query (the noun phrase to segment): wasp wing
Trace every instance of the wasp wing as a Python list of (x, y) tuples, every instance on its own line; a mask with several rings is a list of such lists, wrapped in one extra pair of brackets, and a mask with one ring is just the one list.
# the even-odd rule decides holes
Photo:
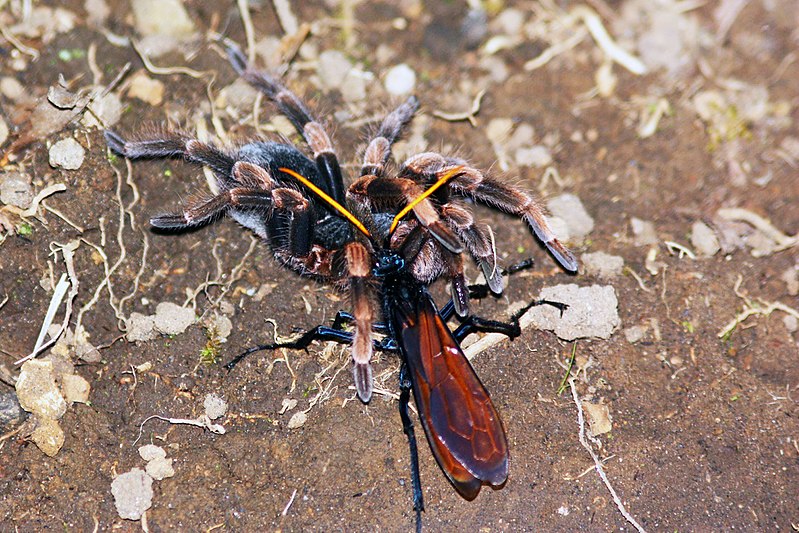
[(500, 418), (488, 394), (453, 335), (438, 312), (432, 297), (422, 288), (416, 298), (398, 301), (392, 308), (392, 316), (401, 350), (407, 364), (420, 419), (435, 458), (455, 489), (467, 500), (475, 499), (483, 483), (497, 487), (503, 485), (507, 478), (509, 455), (506, 435)]

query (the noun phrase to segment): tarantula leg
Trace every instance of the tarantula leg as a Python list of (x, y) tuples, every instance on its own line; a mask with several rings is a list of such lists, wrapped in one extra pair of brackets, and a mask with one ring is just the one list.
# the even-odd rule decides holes
[(378, 176), (384, 176), (384, 167), (391, 155), (391, 147), (401, 135), (403, 130), (412, 119), (419, 106), (418, 98), (411, 96), (406, 101), (385, 117), (377, 133), (367, 146), (361, 171), (361, 176), (372, 174)]
[(493, 241), (493, 237), (489, 226), (476, 224), (470, 211), (455, 203), (450, 203), (441, 206), (441, 216), (453, 227), (464, 244), (481, 269), (488, 285), (492, 292), (501, 295), (503, 288), (502, 272), (497, 263), (496, 251)]
[(150, 224), (154, 227), (160, 229), (176, 230), (189, 228), (205, 224), (226, 211), (230, 208), (241, 207), (247, 208), (264, 207), (271, 207), (273, 203), (272, 192), (255, 189), (235, 188), (212, 197), (192, 203), (186, 207), (182, 213), (158, 215), (150, 219)]
[(556, 237), (545, 220), (543, 209), (529, 194), (514, 186), (506, 184), (471, 167), (465, 165), (463, 161), (445, 158), (439, 154), (429, 152), (416, 155), (408, 159), (401, 170), (400, 175), (423, 182), (440, 177), (458, 166), (462, 167), (459, 173), (448, 182), (449, 188), (453, 191), (499, 209), (507, 213), (521, 217), (528, 223), (538, 238), (565, 269), (574, 272), (579, 267), (576, 258)]
[(300, 98), (269, 74), (253, 69), (240, 49), (236, 45), (228, 44), (228, 56), (233, 67), (243, 79), (262, 92), (277, 105), (278, 109), (291, 121), (297, 131), (304, 139), (313, 152), (314, 159), (319, 170), (324, 179), (324, 183), (320, 184), (322, 189), (339, 203), (344, 203), (344, 187), (341, 169), (329, 136), (320, 123), (314, 119), (312, 115)]
[(353, 371), (355, 386), (359, 397), (365, 404), (370, 401), (373, 390), (373, 376), (370, 362), (373, 352), (373, 344), (371, 336), (372, 325), (374, 321), (374, 311), (370, 295), (369, 281), (371, 274), (371, 263), (370, 254), (364, 246), (357, 242), (351, 242), (344, 247), (344, 254), (346, 259), (348, 283), (355, 328), (352, 345)]
[[(388, 178), (382, 178), (371, 175), (367, 175), (360, 178), (353, 183), (348, 190), (348, 197), (368, 213), (377, 207), (388, 206), (404, 206), (410, 204), (424, 192), (418, 184), (408, 179)], [(425, 198), (413, 207), (413, 211), (420, 223), (446, 248), (451, 252), (457, 254), (461, 252), (463, 248), (462, 244), (453, 231), (445, 224), (441, 220), (437, 211), (429, 198)]]
[(191, 162), (208, 166), (220, 176), (225, 177), (230, 176), (234, 163), (234, 159), (226, 153), (210, 144), (203, 143), (180, 132), (168, 131), (155, 132), (146, 137), (142, 137), (126, 140), (112, 130), (107, 130), (104, 135), (108, 145), (113, 151), (129, 159), (152, 158), (182, 157)]

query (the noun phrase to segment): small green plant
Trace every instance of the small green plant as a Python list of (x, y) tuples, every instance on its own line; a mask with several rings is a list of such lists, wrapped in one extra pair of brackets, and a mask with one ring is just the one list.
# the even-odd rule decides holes
[(217, 363), (217, 358), (220, 352), (221, 342), (215, 327), (211, 326), (206, 329), (207, 342), (200, 352), (200, 359), (201, 363), (207, 366), (213, 365)]
[(16, 229), (17, 234), (24, 237), (28, 237), (32, 235), (33, 231), (33, 227), (27, 222), (22, 222)]

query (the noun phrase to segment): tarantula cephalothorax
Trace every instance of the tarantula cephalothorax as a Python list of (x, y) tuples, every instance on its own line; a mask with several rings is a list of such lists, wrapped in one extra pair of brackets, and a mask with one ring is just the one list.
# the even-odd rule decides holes
[(469, 291), (464, 277), (461, 251), (466, 250), (479, 265), (492, 292), (501, 293), (502, 280), (489, 227), (476, 222), (465, 200), (470, 199), (523, 218), (560, 264), (569, 271), (577, 270), (576, 258), (557, 239), (545, 221), (541, 206), (527, 193), (474, 169), (462, 160), (427, 152), (410, 157), (392, 174), (387, 173), (392, 147), (418, 108), (417, 98), (411, 97), (387, 115), (366, 148), (359, 177), (346, 187), (335, 151), (326, 130), (315, 119), (301, 100), (270, 75), (252, 69), (238, 47), (228, 48), (231, 63), (241, 77), (264, 93), (292, 123), (314, 154), (311, 159), (293, 145), (275, 142), (252, 142), (235, 149), (222, 149), (177, 131), (159, 131), (125, 139), (110, 130), (105, 134), (110, 149), (130, 159), (176, 157), (208, 166), (216, 175), (218, 194), (188, 203), (180, 213), (155, 216), (150, 220), (153, 228), (177, 230), (203, 225), (226, 213), (267, 241), (281, 263), (300, 274), (331, 283), (349, 294), (354, 330), (351, 349), (356, 390), (361, 400), (368, 403), (372, 393), (371, 358), (376, 345), (371, 336), (380, 311), (377, 296), (381, 284), (375, 272), (380, 250), (389, 250), (402, 259), (413, 280), (423, 286), (442, 276), (450, 281), (454, 310), (460, 317), (468, 314)]

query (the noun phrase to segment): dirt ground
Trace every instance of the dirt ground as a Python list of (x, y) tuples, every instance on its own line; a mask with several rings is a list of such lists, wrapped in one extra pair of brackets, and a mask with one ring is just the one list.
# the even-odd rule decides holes
[[(367, 133), (400, 97), (388, 95), (384, 84), (391, 67), (405, 63), (414, 71), (422, 110), (398, 157), (424, 147), (457, 155), (535, 192), (545, 201), (567, 192), (577, 196), (595, 222), (589, 233), (568, 242), (578, 256), (599, 251), (623, 258), (624, 267), (603, 277), (586, 267), (574, 277), (557, 268), (521, 221), (481, 207), (476, 213), (495, 228), (497, 249), (505, 266), (533, 255), (536, 270), (512, 277), (503, 297), (473, 304), (476, 314), (502, 318), (511, 303), (533, 299), (546, 286), (567, 283), (612, 285), (622, 325), (609, 339), (560, 340), (553, 332), (530, 330), (481, 354), (472, 362), (502, 416), (510, 440), (511, 476), (502, 490), (484, 489), (474, 502), (462, 501), (439, 470), (418, 430), (428, 530), (515, 531), (631, 530), (579, 440), (578, 413), (569, 388), (558, 394), (572, 350), (576, 352), (576, 391), (584, 402), (607, 406), (613, 425), (594, 445), (610, 483), (629, 514), (648, 531), (799, 530), (799, 297), (799, 178), (799, 5), (793, 0), (654, 3), (637, 1), (487, 2), (469, 18), (467, 2), (327, 2), (291, 4), (292, 14), (311, 31), (293, 40), (271, 1), (249, 2), (255, 41), (282, 39), (286, 84), (308, 99), (331, 129), (347, 174), (355, 176)], [(124, 160), (107, 154), (101, 129), (73, 120), (55, 125), (31, 124), (31, 110), (62, 77), (71, 94), (83, 87), (107, 87), (130, 61), (131, 67), (109, 91), (121, 97), (122, 112), (113, 129), (129, 134), (147, 124), (170, 123), (239, 141), (269, 132), (273, 111), (264, 101), (254, 107), (222, 91), (237, 78), (211, 35), (219, 32), (246, 47), (245, 27), (236, 2), (185, 1), (194, 36), (148, 66), (122, 37), (141, 37), (142, 25), (127, 2), (34, 2), (74, 14), (73, 27), (34, 35), (14, 34), (28, 3), (4, 1), (2, 46), (2, 77), (19, 80), (27, 97), (0, 96), (4, 121), (12, 131), (4, 146), (4, 174), (20, 171), (31, 180), (34, 194), (54, 183), (66, 185), (31, 217), (5, 207), (0, 250), (0, 394), (13, 398), (18, 359), (32, 351), (58, 279), (67, 270), (61, 249), (72, 241), (78, 290), (69, 323), (73, 332), (79, 318), (101, 360), (89, 363), (71, 354), (78, 373), (92, 386), (88, 404), (73, 403), (59, 421), (66, 438), (58, 454), (47, 456), (31, 441), (32, 421), (13, 420), (0, 427), (0, 530), (299, 530), (407, 531), (413, 528), (407, 445), (397, 411), (397, 358), (382, 354), (375, 365), (380, 391), (368, 406), (354, 399), (347, 349), (317, 343), (307, 352), (259, 353), (228, 372), (221, 365), (247, 348), (285, 335), (327, 322), (348, 303), (340, 294), (280, 268), (267, 249), (229, 219), (178, 236), (151, 232), (147, 221), (207, 187), (201, 169), (176, 160), (133, 162), (130, 176)], [(156, 482), (146, 523), (119, 518), (110, 489), (114, 476), (145, 465), (137, 448), (148, 442), (165, 448), (176, 475)], [(199, 320), (182, 333), (134, 343), (122, 337), (130, 313), (153, 314), (160, 301), (193, 307)], [(228, 402), (223, 434), (147, 417), (197, 418), (209, 392)], [(86, 150), (79, 170), (54, 169), (48, 162), (51, 144), (71, 136)], [(318, 76), (327, 51), (342, 51), (356, 78), (333, 88)], [(648, 65), (646, 74), (611, 51), (585, 25), (598, 19), (612, 40)], [(162, 103), (131, 96), (131, 79), (138, 74), (164, 84)], [(437, 118), (433, 112), (463, 113), (485, 88), (474, 122)], [(223, 344), (207, 319), (229, 317), (233, 328)], [(698, 245), (697, 221), (712, 231), (710, 249)], [(659, 109), (665, 111), (649, 133), (641, 125)], [(730, 216), (727, 208), (740, 208), (760, 219)], [(639, 220), (653, 223), (654, 235), (638, 231)], [(746, 319), (720, 336), (737, 317)], [(433, 289), (443, 304), (444, 288)]]

